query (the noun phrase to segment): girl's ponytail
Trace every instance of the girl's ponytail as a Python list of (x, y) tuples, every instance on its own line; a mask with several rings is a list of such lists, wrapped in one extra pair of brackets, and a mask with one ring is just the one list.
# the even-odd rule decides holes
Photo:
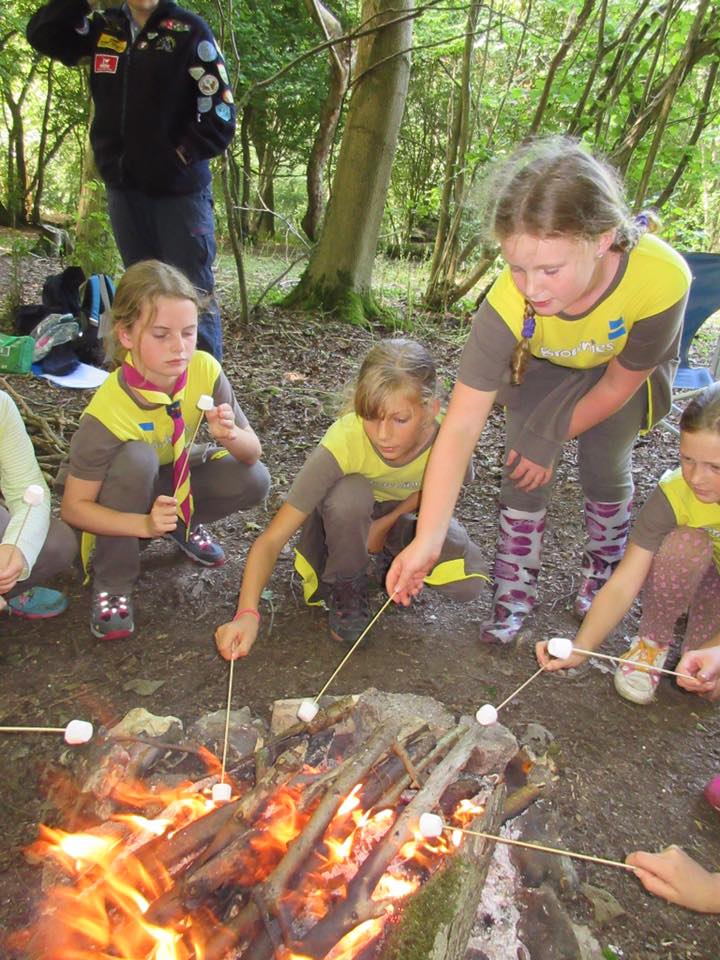
[(510, 362), (511, 380), (512, 385), (522, 384), (531, 354), (530, 342), (535, 331), (536, 321), (534, 307), (526, 300), (524, 311), (521, 337), (513, 351)]
[(644, 233), (657, 233), (660, 228), (660, 220), (652, 210), (644, 210), (632, 218), (623, 220), (617, 227), (614, 241), (610, 249), (623, 253), (630, 251), (634, 248)]

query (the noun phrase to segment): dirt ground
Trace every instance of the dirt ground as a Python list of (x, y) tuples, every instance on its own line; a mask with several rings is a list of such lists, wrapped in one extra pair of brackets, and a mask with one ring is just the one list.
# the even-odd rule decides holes
[[(134, 595), (138, 629), (130, 641), (101, 643), (88, 632), (89, 592), (75, 575), (64, 582), (71, 604), (63, 617), (43, 624), (3, 618), (0, 652), (0, 716), (5, 724), (63, 724), (76, 716), (107, 724), (136, 706), (189, 721), (225, 705), (228, 666), (215, 653), (212, 628), (232, 614), (247, 548), (281, 501), (303, 460), (333, 419), (339, 391), (372, 341), (388, 331), (360, 331), (317, 318), (310, 320), (270, 309), (247, 330), (228, 328), (226, 368), (242, 405), (261, 438), (274, 484), (266, 507), (218, 523), (214, 528), (228, 555), (227, 565), (213, 572), (192, 567), (169, 542), (155, 542), (144, 552), (142, 576)], [(711, 869), (720, 870), (720, 822), (701, 796), (704, 783), (720, 770), (720, 723), (716, 708), (663, 680), (653, 706), (633, 706), (615, 695), (611, 674), (597, 665), (576, 680), (546, 676), (535, 681), (504, 710), (503, 721), (517, 734), (530, 721), (544, 725), (557, 739), (558, 778), (546, 787), (562, 814), (564, 847), (617, 860), (635, 848), (655, 850), (677, 842)], [(534, 671), (533, 639), (573, 633), (577, 626), (571, 611), (582, 543), (581, 497), (571, 444), (557, 475), (544, 557), (541, 600), (528, 635), (515, 647), (489, 648), (478, 643), (479, 625), (490, 609), (490, 589), (481, 601), (462, 607), (427, 593), (410, 609), (392, 608), (383, 616), (333, 685), (335, 694), (370, 688), (430, 694), (456, 712), (472, 712), (483, 702), (499, 702)], [(289, 549), (281, 558), (264, 601), (261, 637), (235, 675), (235, 706), (245, 705), (266, 718), (273, 699), (315, 694), (344, 652), (328, 637), (324, 613), (304, 608)], [(46, 797), (53, 771), (74, 766), (75, 756), (52, 738), (8, 737), (3, 742), (3, 768), (0, 780), (0, 927), (11, 931), (29, 922), (40, 894), (38, 869), (24, 862), (22, 850), (36, 835), (38, 822), (58, 823), (60, 815)], [(580, 867), (588, 882), (612, 892), (627, 913), (599, 930), (583, 897), (567, 903), (572, 918), (590, 925), (609, 958), (717, 960), (720, 955), (719, 919), (696, 915), (648, 896), (630, 874), (607, 866)], [(492, 562), (502, 447), (502, 416), (495, 414), (477, 450), (477, 480), (464, 491), (456, 512)], [(659, 430), (638, 442), (635, 458), (636, 502), (642, 503), (663, 469), (676, 464), (676, 441), (669, 433)], [(10, 377), (8, 382), (40, 413), (63, 409), (67, 439), (88, 395), (60, 389), (33, 378)], [(464, 335), (454, 320), (418, 335), (433, 349), (447, 382), (452, 383)], [(620, 653), (638, 625), (636, 608), (605, 648)], [(163, 682), (147, 697), (133, 689), (138, 679)], [(53, 262), (36, 260), (30, 269), (41, 277), (57, 269)], [(0, 301), (8, 280), (8, 261), (0, 259)]]

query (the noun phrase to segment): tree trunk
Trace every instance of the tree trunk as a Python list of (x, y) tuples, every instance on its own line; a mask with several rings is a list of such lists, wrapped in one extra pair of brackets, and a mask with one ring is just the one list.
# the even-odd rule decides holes
[[(331, 71), (329, 92), (321, 110), (319, 126), (307, 165), (306, 179), (308, 198), (308, 205), (300, 225), (311, 241), (316, 241), (325, 206), (324, 189), (324, 171), (328, 161), (341, 112), (342, 104), (347, 89), (351, 66), (351, 44), (347, 41), (330, 47), (328, 53)], [(319, 25), (325, 39), (336, 39), (344, 34), (342, 24), (319, 0), (305, 0), (305, 5), (312, 19)]]
[(305, 307), (313, 306), (336, 312), (343, 320), (360, 324), (381, 313), (372, 296), (371, 285), (373, 265), (390, 175), (408, 88), (414, 0), (364, 0), (362, 22), (379, 29), (362, 37), (358, 49), (358, 69), (333, 184), (332, 196), (320, 239), (301, 281), (285, 302), (289, 305)]

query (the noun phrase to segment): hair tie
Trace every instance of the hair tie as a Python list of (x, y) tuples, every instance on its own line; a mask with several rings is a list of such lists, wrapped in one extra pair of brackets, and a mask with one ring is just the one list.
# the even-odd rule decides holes
[(650, 222), (647, 212), (641, 212), (635, 216), (634, 221), (637, 226), (646, 231), (649, 228)]
[(521, 337), (524, 339), (530, 340), (534, 335), (536, 324), (536, 319), (534, 311), (531, 305), (526, 302), (523, 319), (523, 323), (521, 333)]

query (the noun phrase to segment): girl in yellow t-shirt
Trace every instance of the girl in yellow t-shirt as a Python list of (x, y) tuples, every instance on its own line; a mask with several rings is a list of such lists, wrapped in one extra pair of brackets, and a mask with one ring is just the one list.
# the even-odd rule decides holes
[(479, 309), (461, 361), (458, 379), (430, 461), (415, 540), (396, 558), (386, 586), (405, 604), (421, 588), (423, 576), (435, 561), (459, 488), (464, 467), (495, 402), (506, 407), (506, 469), (500, 492), (500, 523), (494, 570), (495, 592), (492, 615), (479, 634), (486, 643), (512, 642), (537, 600), (542, 541), (553, 473), (566, 441), (576, 438), (588, 536), (575, 608), (581, 618), (621, 557), (626, 542), (633, 488), (630, 454), (639, 430), (659, 420), (667, 411), (690, 275), (684, 260), (660, 239), (644, 234), (650, 218), (633, 219), (628, 212), (617, 177), (609, 167), (568, 138), (559, 138), (526, 144), (505, 164), (492, 193), (494, 208), (488, 220), (507, 264)]
[[(434, 362), (424, 347), (410, 340), (397, 339), (380, 342), (366, 355), (354, 387), (352, 410), (333, 423), (296, 478), (285, 502), (249, 551), (235, 617), (215, 631), (219, 652), (229, 660), (248, 654), (259, 630), (259, 600), (282, 548), (299, 528), (303, 530), (296, 549), (295, 566), (303, 580), (306, 603), (328, 605), (331, 635), (342, 642), (353, 642), (369, 619), (367, 573), (370, 553), (386, 568), (395, 554), (412, 538), (425, 468), (438, 428), (437, 378)], [(427, 583), (455, 599), (468, 600), (476, 597), (485, 578), (479, 550), (458, 522), (452, 521)]]
[[(621, 563), (595, 599), (575, 640), (578, 648), (595, 650), (625, 615), (642, 589), (643, 611), (638, 634), (615, 673), (615, 687), (624, 698), (643, 705), (652, 701), (661, 675), (651, 668), (664, 666), (679, 616), (689, 614), (678, 671), (697, 679), (677, 681), (688, 690), (716, 697), (720, 658), (699, 652), (718, 643), (720, 628), (720, 383), (715, 383), (689, 402), (680, 419), (680, 468), (666, 473), (643, 507), (630, 534), (630, 542)], [(561, 670), (578, 665), (585, 657), (577, 652), (567, 660), (551, 660), (544, 641), (536, 646), (539, 662), (550, 670)]]

